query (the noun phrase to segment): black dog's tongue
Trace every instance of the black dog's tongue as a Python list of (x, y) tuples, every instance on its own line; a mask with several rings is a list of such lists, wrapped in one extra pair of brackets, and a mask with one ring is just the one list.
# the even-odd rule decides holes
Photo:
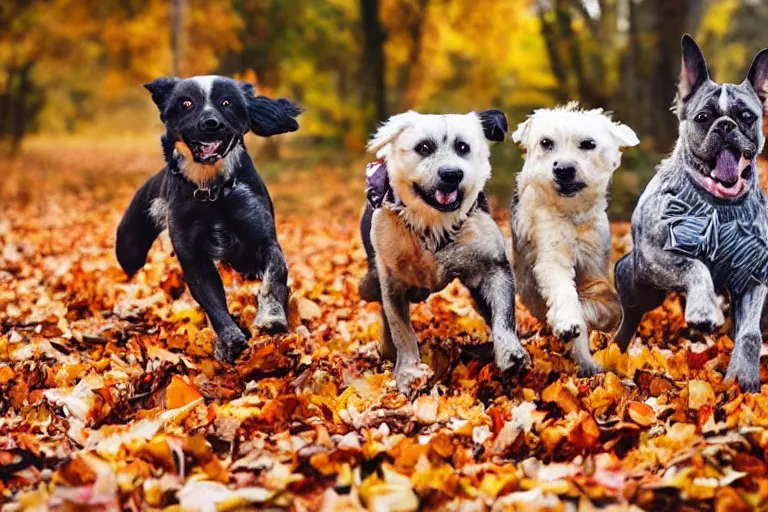
[(722, 150), (718, 156), (715, 169), (712, 171), (711, 176), (716, 179), (716, 180), (726, 184), (733, 184), (737, 182), (739, 178), (739, 166), (738, 161), (732, 151), (728, 150)]

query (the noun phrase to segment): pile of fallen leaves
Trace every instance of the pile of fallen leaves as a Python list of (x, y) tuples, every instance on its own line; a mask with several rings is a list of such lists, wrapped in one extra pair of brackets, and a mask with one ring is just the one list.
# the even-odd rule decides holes
[[(276, 204), (279, 239), (290, 264), (290, 333), (275, 337), (254, 332), (248, 349), (233, 367), (211, 359), (213, 332), (187, 290), (167, 238), (158, 241), (144, 270), (128, 282), (113, 256), (114, 229), (134, 190), (160, 162), (158, 147), (144, 152), (32, 148), (24, 159), (3, 163), (4, 192), (0, 210), (0, 498), (4, 510), (257, 510), (283, 507), (298, 510), (511, 510), (610, 507), (622, 508), (747, 510), (768, 505), (768, 386), (761, 394), (745, 395), (722, 379), (733, 343), (726, 334), (702, 335), (687, 328), (678, 299), (672, 298), (647, 316), (627, 354), (621, 354), (605, 335), (592, 335), (595, 357), (611, 372), (591, 379), (578, 379), (567, 349), (522, 309), (517, 310), (520, 330), (534, 367), (519, 376), (500, 376), (488, 354), (489, 333), (465, 290), (455, 283), (411, 311), (424, 358), (436, 374), (422, 394), (410, 400), (395, 390), (391, 363), (378, 358), (378, 305), (361, 302), (355, 289), (366, 265), (356, 226), (362, 200), (362, 163), (344, 166), (317, 163), (271, 173), (270, 186)], [(255, 318), (258, 283), (244, 281), (228, 268), (222, 268), (231, 311), (245, 327)], [(614, 257), (627, 251), (631, 242), (626, 224), (614, 226)], [(498, 218), (506, 230), (503, 207)]]

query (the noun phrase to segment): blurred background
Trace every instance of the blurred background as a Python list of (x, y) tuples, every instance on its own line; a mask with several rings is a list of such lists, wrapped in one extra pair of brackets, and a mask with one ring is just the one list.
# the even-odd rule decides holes
[[(636, 130), (643, 143), (628, 153), (617, 176), (611, 212), (615, 219), (627, 218), (654, 167), (675, 142), (677, 125), (670, 109), (679, 70), (679, 41), (685, 31), (694, 34), (703, 48), (714, 76), (720, 81), (741, 81), (755, 52), (768, 44), (768, 2), (762, 0), (91, 0), (1, 0), (0, 5), (0, 142), (6, 155), (35, 154), (53, 149), (80, 148), (76, 160), (99, 160), (95, 148), (114, 148), (129, 157), (142, 152), (155, 155), (158, 167), (162, 164), (157, 138), (162, 129), (153, 104), (141, 84), (162, 75), (223, 74), (255, 83), (262, 94), (289, 97), (306, 108), (299, 133), (248, 144), (258, 164), (265, 162), (272, 173), (286, 167), (308, 168), (322, 161), (361, 175), (365, 140), (380, 120), (409, 108), (432, 113), (462, 112), (492, 107), (504, 109), (513, 127), (533, 109), (576, 99), (585, 107), (603, 107)], [(494, 149), (494, 175), (490, 189), (499, 204), (505, 204), (522, 161), (518, 149), (509, 141)]]

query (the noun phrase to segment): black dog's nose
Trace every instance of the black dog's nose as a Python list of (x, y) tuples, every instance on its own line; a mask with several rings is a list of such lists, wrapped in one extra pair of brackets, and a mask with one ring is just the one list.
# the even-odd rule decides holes
[(203, 119), (199, 122), (199, 128), (203, 131), (216, 131), (221, 128), (222, 124), (216, 117), (211, 116)]
[(438, 175), (442, 181), (452, 184), (456, 184), (460, 182), (463, 178), (463, 171), (459, 169), (455, 168), (446, 167), (442, 167), (438, 169)]
[(555, 177), (558, 181), (571, 181), (575, 178), (576, 172), (576, 168), (574, 164), (570, 163), (562, 163), (554, 162), (553, 168), (553, 172)]

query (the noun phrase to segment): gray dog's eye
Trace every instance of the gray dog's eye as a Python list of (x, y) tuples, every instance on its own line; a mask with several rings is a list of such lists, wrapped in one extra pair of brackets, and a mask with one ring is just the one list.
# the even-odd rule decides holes
[(432, 154), (435, 150), (435, 146), (433, 142), (429, 140), (423, 140), (416, 145), (415, 150), (417, 153), (423, 157), (426, 157)]
[(745, 110), (739, 114), (740, 120), (747, 124), (751, 124), (758, 118), (752, 112)]
[(698, 123), (705, 123), (709, 121), (710, 120), (710, 116), (708, 112), (700, 112), (694, 117), (694, 121)]
[(579, 144), (579, 148), (582, 150), (588, 151), (593, 150), (596, 148), (596, 144), (594, 140), (590, 139), (584, 139), (586, 140), (582, 140)]
[(454, 147), (458, 155), (463, 156), (464, 156), (470, 152), (470, 146), (466, 143), (462, 141), (456, 141), (454, 145)]
[(555, 142), (548, 138), (543, 138), (540, 142), (541, 147), (546, 150), (549, 151), (553, 149), (555, 144), (553, 143)]

